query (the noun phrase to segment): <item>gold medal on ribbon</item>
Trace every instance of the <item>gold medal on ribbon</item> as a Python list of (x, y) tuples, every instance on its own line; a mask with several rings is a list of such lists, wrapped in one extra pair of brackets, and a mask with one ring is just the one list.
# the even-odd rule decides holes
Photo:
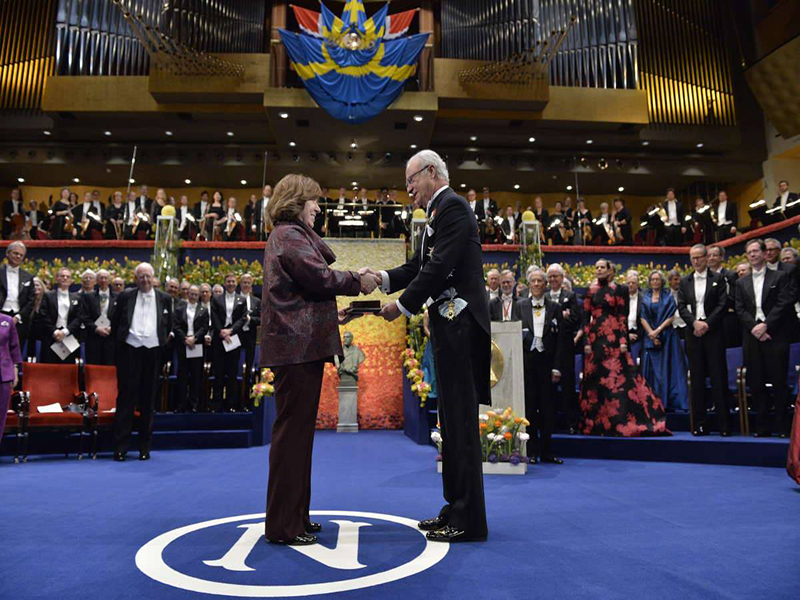
[(456, 316), (455, 311), (455, 304), (453, 300), (452, 300), (448, 303), (448, 307), (445, 315), (448, 320), (452, 321), (455, 317)]

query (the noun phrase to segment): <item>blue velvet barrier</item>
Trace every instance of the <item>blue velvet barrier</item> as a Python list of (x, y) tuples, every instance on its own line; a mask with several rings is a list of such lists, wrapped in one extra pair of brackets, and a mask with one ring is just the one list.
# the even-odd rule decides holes
[(259, 407), (253, 409), (253, 431), (252, 444), (255, 446), (263, 446), (269, 444), (271, 441), (272, 428), (276, 417), (276, 409), (274, 397), (267, 397), (262, 400)]
[(403, 396), (404, 430), (405, 435), (420, 445), (431, 444), (430, 436), (431, 428), (436, 423), (430, 424), (431, 414), (435, 414), (435, 400), (429, 399), (425, 407), (420, 407), (420, 401), (418, 396), (412, 393), (411, 388), (411, 383), (406, 376), (406, 370), (404, 367), (403, 372)]

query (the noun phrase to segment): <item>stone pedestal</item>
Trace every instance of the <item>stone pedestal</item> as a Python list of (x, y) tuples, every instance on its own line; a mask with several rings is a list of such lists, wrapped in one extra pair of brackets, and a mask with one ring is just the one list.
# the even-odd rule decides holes
[[(525, 417), (524, 372), (521, 322), (492, 322), (491, 327), (493, 347), (493, 376), (497, 379), (491, 390), (493, 409), (501, 411), (510, 405), (518, 417)], [(482, 404), (479, 409), (484, 413), (491, 408)]]
[(337, 432), (358, 432), (357, 411), (357, 385), (354, 383), (349, 383), (342, 382), (338, 388), (339, 396), (339, 415), (337, 428)]

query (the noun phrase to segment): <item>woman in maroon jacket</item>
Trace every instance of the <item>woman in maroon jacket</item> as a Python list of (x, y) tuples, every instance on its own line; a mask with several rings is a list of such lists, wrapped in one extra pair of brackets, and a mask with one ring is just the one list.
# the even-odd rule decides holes
[(322, 381), (324, 364), (343, 354), (338, 325), (349, 321), (349, 316), (345, 308), (337, 312), (336, 295), (357, 296), (374, 290), (373, 278), (361, 278), (357, 272), (337, 271), (328, 268), (336, 259), (332, 250), (313, 230), (315, 218), (320, 211), (317, 201), (321, 194), (320, 186), (312, 179), (295, 173), (285, 177), (277, 184), (267, 209), (267, 217), (273, 226), (266, 245), (264, 261), (260, 363), (273, 369), (277, 416), (274, 424), (270, 451), (265, 536), (268, 541), (295, 545), (314, 544), (321, 526), (309, 520), (311, 465), (313, 440)]

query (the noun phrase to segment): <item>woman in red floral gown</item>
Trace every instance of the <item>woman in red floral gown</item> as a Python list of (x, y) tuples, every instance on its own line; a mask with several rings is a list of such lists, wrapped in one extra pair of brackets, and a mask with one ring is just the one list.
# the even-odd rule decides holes
[(671, 435), (666, 426), (665, 413), (662, 403), (639, 372), (628, 350), (627, 336), (628, 292), (627, 287), (613, 283), (613, 270), (609, 261), (602, 259), (596, 263), (596, 280), (590, 287), (584, 300), (584, 375), (581, 388), (580, 403), (584, 418), (582, 433), (589, 435), (637, 436), (648, 435)]

